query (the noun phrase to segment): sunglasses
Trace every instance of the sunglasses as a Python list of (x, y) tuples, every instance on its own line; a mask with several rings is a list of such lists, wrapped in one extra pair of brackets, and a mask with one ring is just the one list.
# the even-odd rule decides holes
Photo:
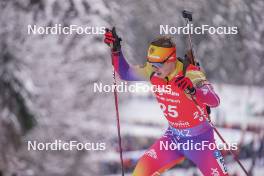
[(153, 66), (151, 67), (160, 68), (164, 65), (164, 64), (165, 63), (149, 63)]
[(164, 64), (167, 60), (168, 62), (168, 59), (176, 52), (174, 51), (162, 62), (151, 62), (149, 61), (152, 66), (156, 68), (161, 68)]

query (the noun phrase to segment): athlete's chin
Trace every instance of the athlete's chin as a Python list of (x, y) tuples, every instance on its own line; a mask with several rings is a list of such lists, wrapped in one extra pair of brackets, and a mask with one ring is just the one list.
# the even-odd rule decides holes
[(164, 78), (169, 75), (169, 71), (161, 69), (156, 69), (155, 72), (159, 77)]
[(160, 71), (157, 71), (156, 74), (161, 77), (165, 76), (164, 75), (164, 73)]
[(157, 75), (160, 76), (163, 74), (160, 72), (156, 72)]

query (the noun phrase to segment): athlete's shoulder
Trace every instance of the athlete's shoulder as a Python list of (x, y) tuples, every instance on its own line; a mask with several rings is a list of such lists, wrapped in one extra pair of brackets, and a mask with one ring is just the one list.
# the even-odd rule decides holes
[[(180, 58), (178, 58), (176, 62), (176, 65), (175, 70), (178, 72), (180, 72), (184, 70), (184, 61)], [(194, 71), (194, 70), (198, 71), (201, 69), (199, 67), (191, 64), (189, 64), (186, 70), (188, 71), (192, 71), (190, 70)]]
[(138, 65), (134, 67), (137, 73), (141, 75), (147, 79), (149, 78), (153, 71), (153, 69), (150, 63), (148, 62), (143, 63), (145, 64), (139, 65)]
[(206, 77), (204, 71), (200, 69), (200, 67), (192, 65), (189, 65), (187, 69), (186, 76), (189, 77), (194, 84), (197, 84), (201, 82), (206, 81)]

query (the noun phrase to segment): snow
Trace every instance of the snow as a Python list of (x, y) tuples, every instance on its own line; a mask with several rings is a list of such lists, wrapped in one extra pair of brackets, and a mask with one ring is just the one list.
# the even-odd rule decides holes
[[(242, 134), (240, 130), (229, 129), (225, 128), (217, 128), (217, 129), (224, 138), (227, 143), (230, 144), (234, 143), (238, 144), (242, 138), (243, 136), (243, 140), (244, 144), (247, 144), (251, 142), (253, 137), (254, 137), (254, 133), (253, 132), (249, 132), (245, 133), (245, 135)], [(223, 143), (216, 133), (215, 132), (215, 136), (214, 134), (216, 141), (216, 143), (220, 144), (224, 144)]]
[(131, 99), (127, 101), (120, 105), (120, 114), (124, 120), (124, 121), (129, 122), (149, 123), (160, 124), (158, 125), (167, 124), (167, 122), (165, 118), (161, 118), (163, 117), (162, 111), (161, 111), (159, 106), (154, 99), (145, 99), (142, 98), (138, 99)]
[(247, 125), (251, 124), (259, 126), (263, 126), (264, 125), (264, 121), (262, 120), (264, 117), (256, 117), (255, 118), (254, 113), (260, 110), (264, 111), (264, 93), (262, 90), (261, 92), (261, 87), (256, 87), (258, 86), (253, 87), (233, 85), (223, 84), (215, 84), (215, 88), (217, 93), (218, 93), (221, 100), (221, 104), (217, 109), (213, 109), (214, 115), (217, 110), (222, 111), (225, 115), (224, 120), (225, 118), (226, 122), (231, 124), (234, 123), (238, 123), (242, 125)]

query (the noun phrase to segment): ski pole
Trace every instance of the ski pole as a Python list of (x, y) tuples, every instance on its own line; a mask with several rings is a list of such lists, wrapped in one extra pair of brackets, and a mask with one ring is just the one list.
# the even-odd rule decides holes
[[(114, 93), (115, 108), (116, 114), (116, 121), (118, 136), (119, 151), (121, 166), (121, 175), (124, 176), (124, 167), (123, 156), (122, 141), (121, 134), (120, 119), (119, 112), (118, 99), (118, 95), (116, 87), (117, 84), (115, 70), (113, 60), (114, 62), (113, 54), (111, 53), (112, 64), (113, 66), (113, 72), (112, 70), (113, 75)], [(117, 40), (119, 40), (119, 39), (116, 33), (115, 28), (116, 27), (113, 27), (112, 32), (113, 33), (113, 37)], [(110, 47), (111, 49), (111, 51), (114, 47), (114, 45), (112, 43)], [(106, 32), (110, 31), (108, 30), (110, 29), (106, 29)]]
[[(191, 35), (189, 31), (188, 32), (188, 41), (190, 52), (190, 56), (191, 54), (190, 59), (190, 63), (194, 65), (196, 64), (195, 61), (193, 53), (193, 48)], [(188, 26), (189, 22), (192, 21), (192, 12), (186, 10), (185, 9), (182, 13), (183, 18), (186, 20), (186, 26)]]
[[(205, 118), (207, 121), (211, 126), (215, 132), (224, 144), (229, 147), (229, 146), (226, 141), (225, 141), (223, 137), (217, 129), (215, 125), (209, 120), (210, 119), (211, 119), (209, 115), (209, 118)], [(195, 58), (194, 60), (193, 47), (191, 38), (191, 34), (189, 32), (188, 35), (188, 40), (191, 57), (190, 59), (192, 64), (195, 65), (196, 65)], [(249, 174), (238, 158), (236, 154), (231, 150), (228, 150), (233, 157), (235, 161), (236, 161), (247, 176), (249, 176)], [(189, 21), (192, 21), (192, 12), (184, 10), (182, 13), (183, 18), (186, 20), (186, 27), (189, 23)], [(197, 109), (203, 113), (204, 113), (203, 109), (201, 108), (195, 99), (191, 96), (192, 101), (193, 101), (197, 108)], [(186, 69), (187, 69), (186, 67), (183, 71), (184, 75), (186, 74)], [(187, 60), (184, 62), (189, 62)], [(188, 63), (187, 63), (187, 67), (188, 65)], [(186, 59), (188, 58), (184, 58)]]
[(119, 150), (121, 165), (121, 170), (122, 176), (124, 176), (124, 168), (123, 155), (122, 144), (120, 125), (119, 111), (118, 102), (118, 96), (116, 88), (116, 77), (114, 67), (113, 69), (113, 76), (114, 92), (115, 106), (116, 114), (117, 130), (118, 134)]

